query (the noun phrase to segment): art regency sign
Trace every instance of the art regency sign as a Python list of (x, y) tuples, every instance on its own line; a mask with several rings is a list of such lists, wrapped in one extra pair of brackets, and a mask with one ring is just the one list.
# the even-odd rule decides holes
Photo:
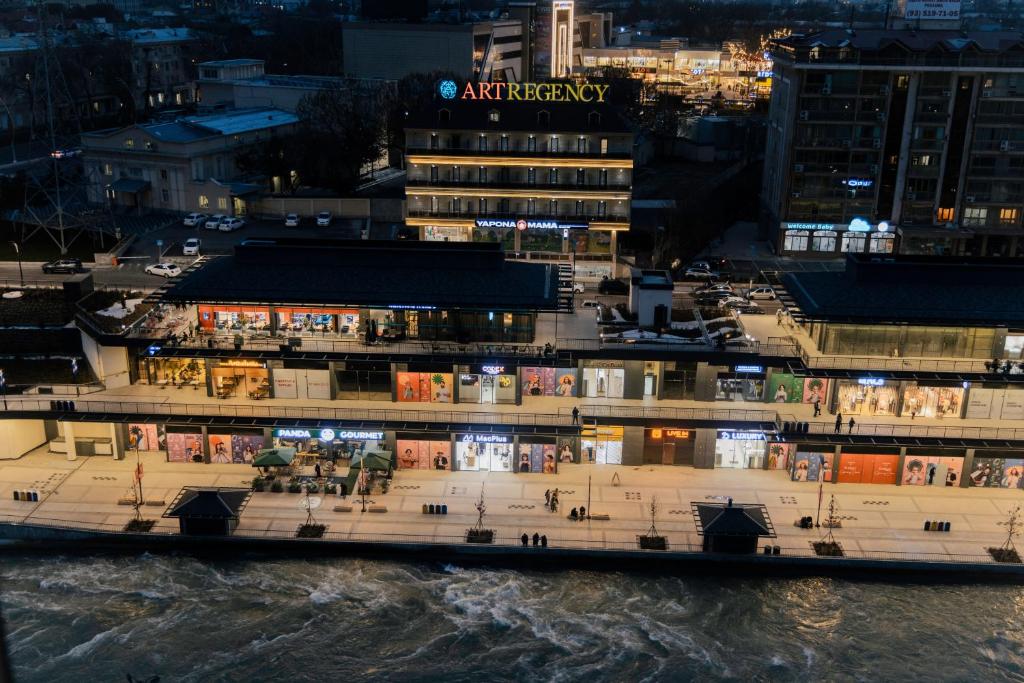
[(575, 83), (509, 83), (503, 82), (489, 83), (485, 82), (477, 83), (468, 82), (460, 89), (453, 80), (441, 80), (437, 89), (443, 99), (450, 100), (458, 98), (464, 100), (523, 101), (604, 103), (610, 86), (597, 84)]

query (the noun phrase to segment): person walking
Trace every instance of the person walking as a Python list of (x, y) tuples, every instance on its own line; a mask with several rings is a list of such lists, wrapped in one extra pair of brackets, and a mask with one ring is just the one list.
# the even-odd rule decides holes
[(842, 415), (840, 411), (836, 416), (835, 425), (835, 430), (834, 428), (835, 433), (840, 433), (843, 421)]
[(853, 433), (856, 423), (853, 417), (851, 417), (848, 422), (849, 432), (851, 434)]
[(577, 425), (579, 424), (579, 418), (580, 412), (578, 407), (574, 406), (572, 410), (572, 424)]
[(319, 462), (317, 462), (314, 469), (315, 473), (315, 478), (318, 479), (322, 478), (322, 473), (321, 466)]
[(817, 417), (821, 415), (820, 404), (820, 399), (816, 396), (813, 405), (813, 417)]
[(545, 499), (545, 506), (546, 508), (550, 508), (551, 498), (551, 492), (549, 488), (548, 490), (546, 490), (544, 495)]

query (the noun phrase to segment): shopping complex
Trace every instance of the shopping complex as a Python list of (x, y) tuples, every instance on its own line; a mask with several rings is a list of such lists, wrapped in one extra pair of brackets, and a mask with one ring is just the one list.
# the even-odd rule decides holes
[[(1021, 266), (992, 267), (967, 259), (933, 263), (898, 256), (882, 262), (852, 256), (845, 272), (789, 274), (777, 291), (786, 303), (785, 316), (736, 315), (699, 309), (693, 322), (680, 323), (681, 308), (662, 320), (662, 334), (608, 336), (599, 309), (566, 307), (560, 293), (573, 278), (556, 265), (515, 260), (497, 244), (266, 239), (244, 241), (232, 255), (205, 259), (137, 305), (146, 313), (117, 329), (101, 329), (86, 314), (77, 316), (84, 359), (99, 382), (85, 386), (6, 386), (4, 457), (17, 457), (43, 446), (56, 458), (123, 457), (133, 449), (161, 452), (169, 462), (249, 464), (262, 449), (288, 446), (304, 457), (342, 462), (377, 453), (395, 468), (501, 472), (543, 476), (571, 463), (774, 470), (793, 481), (1022, 488), (1024, 468), (1024, 316)], [(652, 272), (633, 269), (625, 310), (639, 320), (657, 319), (672, 295)]]

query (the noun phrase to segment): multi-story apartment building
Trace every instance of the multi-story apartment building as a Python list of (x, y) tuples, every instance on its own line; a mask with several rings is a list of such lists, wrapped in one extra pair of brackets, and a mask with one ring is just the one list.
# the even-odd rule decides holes
[(774, 73), (762, 200), (765, 224), (781, 253), (826, 256), (848, 252), (891, 253), (897, 246), (904, 253), (998, 255), (1024, 254), (1024, 234), (1021, 223), (1024, 195), (1018, 172), (1024, 163), (1024, 85), (1023, 33), (1015, 32), (962, 32), (954, 30), (878, 30), (833, 30), (784, 38), (773, 43)]
[(407, 225), (417, 227), (423, 240), (466, 241), (500, 241), (516, 251), (599, 252), (617, 254), (617, 234), (629, 230), (633, 163), (633, 133), (611, 107), (599, 103), (468, 100), (455, 97), (417, 115), (406, 128), (407, 188)]
[(228, 111), (182, 118), (174, 121), (135, 125), (125, 128), (82, 133), (82, 145), (90, 202), (107, 203), (119, 208), (187, 212), (200, 211), (241, 215), (246, 214), (246, 198), (260, 191), (264, 186), (245, 182), (235, 162), (239, 153), (274, 136), (290, 132), (298, 120), (294, 113), (265, 108)]
[(193, 52), (191, 48), (198, 42), (198, 37), (188, 28), (158, 28), (154, 29), (133, 29), (124, 32), (122, 37), (131, 44), (136, 104), (139, 109), (157, 109), (187, 105), (193, 101)]

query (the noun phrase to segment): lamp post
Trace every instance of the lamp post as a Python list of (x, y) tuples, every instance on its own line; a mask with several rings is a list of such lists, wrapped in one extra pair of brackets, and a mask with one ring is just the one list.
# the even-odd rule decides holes
[(20, 281), (20, 285), (23, 289), (25, 287), (20, 246), (16, 241), (10, 241), (10, 243), (14, 248), (17, 256), (19, 271)]
[(818, 477), (819, 481), (819, 492), (818, 503), (815, 521), (816, 528), (820, 528), (820, 515), (823, 493), (823, 487), (825, 467), (825, 459), (823, 455), (819, 456), (820, 460), (820, 465)]

